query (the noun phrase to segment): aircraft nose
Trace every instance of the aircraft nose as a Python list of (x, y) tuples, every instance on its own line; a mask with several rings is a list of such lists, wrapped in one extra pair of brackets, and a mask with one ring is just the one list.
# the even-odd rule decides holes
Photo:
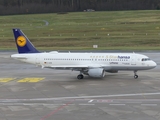
[(152, 60), (152, 65), (154, 69), (157, 65), (157, 63), (153, 61)]

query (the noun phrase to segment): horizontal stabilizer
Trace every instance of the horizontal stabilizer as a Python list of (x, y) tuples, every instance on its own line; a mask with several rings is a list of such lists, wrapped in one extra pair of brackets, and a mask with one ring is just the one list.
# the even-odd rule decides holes
[(21, 59), (26, 59), (28, 58), (19, 54), (14, 54), (10, 56), (12, 57), (10, 58)]

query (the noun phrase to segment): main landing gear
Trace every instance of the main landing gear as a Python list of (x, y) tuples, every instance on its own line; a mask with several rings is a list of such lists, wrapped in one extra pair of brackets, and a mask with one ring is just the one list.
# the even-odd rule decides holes
[(85, 77), (81, 74), (80, 73), (77, 77), (77, 79), (83, 79)]
[(134, 71), (134, 78), (137, 79), (138, 78), (137, 71)]

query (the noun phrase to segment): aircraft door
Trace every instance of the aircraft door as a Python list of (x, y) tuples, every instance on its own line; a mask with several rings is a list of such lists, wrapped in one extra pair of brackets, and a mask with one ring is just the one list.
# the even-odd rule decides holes
[(136, 65), (136, 57), (137, 56), (133, 55), (131, 57), (131, 65)]
[(40, 65), (40, 58), (37, 54), (36, 57), (35, 63), (38, 65)]

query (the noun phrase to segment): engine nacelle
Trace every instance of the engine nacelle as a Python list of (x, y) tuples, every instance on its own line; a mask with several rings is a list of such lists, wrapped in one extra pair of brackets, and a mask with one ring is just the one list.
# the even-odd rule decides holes
[(92, 77), (94, 77), (101, 78), (105, 76), (105, 72), (104, 69), (100, 68), (92, 68), (94, 69), (89, 69), (88, 71), (88, 75)]

